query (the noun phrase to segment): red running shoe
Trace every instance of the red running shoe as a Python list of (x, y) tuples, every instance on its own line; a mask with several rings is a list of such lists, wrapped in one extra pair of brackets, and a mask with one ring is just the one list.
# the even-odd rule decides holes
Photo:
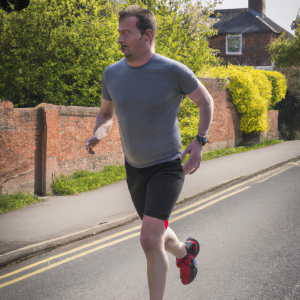
[(187, 255), (184, 258), (180, 259), (176, 258), (176, 266), (181, 269), (180, 270), (180, 277), (183, 284), (186, 285), (192, 282), (195, 278), (197, 274), (197, 265), (195, 259), (199, 252), (200, 248), (199, 242), (192, 238), (188, 238), (186, 242), (185, 243), (187, 251)]

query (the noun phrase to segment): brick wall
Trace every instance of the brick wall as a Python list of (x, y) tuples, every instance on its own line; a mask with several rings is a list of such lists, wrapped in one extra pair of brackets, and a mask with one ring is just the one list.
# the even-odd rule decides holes
[(229, 91), (226, 87), (228, 84), (221, 79), (203, 78), (199, 78), (214, 99), (214, 116), (212, 124), (209, 131), (209, 143), (205, 146), (204, 150), (207, 151), (217, 149), (223, 149), (227, 147), (235, 147), (243, 143), (243, 134), (239, 129), (241, 116), (232, 102), (231, 96)]
[(115, 116), (112, 130), (108, 137), (95, 148), (95, 155), (88, 154), (85, 150), (85, 142), (92, 134), (96, 116), (100, 108), (72, 107), (58, 106), (46, 104), (42, 104), (34, 108), (17, 109), (9, 102), (1, 102), (0, 107), (0, 181), (3, 193), (14, 193), (18, 191), (36, 193), (43, 196), (51, 191), (51, 183), (53, 178), (60, 174), (71, 174), (77, 169), (83, 169), (91, 171), (100, 171), (105, 165), (122, 164), (124, 159), (118, 132), (118, 123)]
[(267, 46), (272, 42), (278, 37), (276, 34), (270, 33), (250, 33), (243, 34), (243, 39), (242, 43), (243, 47), (241, 55), (226, 55), (226, 35), (222, 34), (209, 38), (209, 44), (211, 48), (221, 50), (219, 55), (223, 58), (225, 63), (229, 62), (236, 65), (262, 66), (271, 66), (271, 61), (270, 54), (267, 50)]
[[(77, 169), (83, 169), (91, 171), (100, 171), (105, 165), (118, 164), (123, 164), (124, 158), (119, 137), (119, 131), (117, 119), (113, 117), (113, 128), (109, 135), (95, 149), (96, 155), (89, 155), (85, 150), (85, 142), (92, 134), (96, 116), (100, 108), (70, 107), (41, 104), (34, 108), (14, 108), (11, 102), (0, 102), (0, 183), (3, 193), (27, 192), (45, 195), (51, 191), (51, 183), (53, 178), (60, 174), (71, 174)], [(222, 79), (200, 78), (214, 99), (214, 117), (209, 134), (209, 143), (205, 146), (204, 151), (238, 146), (245, 141), (245, 137), (239, 130), (241, 116), (232, 102), (230, 93)], [(269, 129), (265, 137), (278, 137), (278, 111), (270, 111), (269, 116)]]
[(8, 102), (1, 102), (0, 105), (0, 182), (3, 186), (3, 192), (17, 191), (20, 190), (26, 192), (34, 192), (34, 186), (35, 160), (36, 148), (36, 135), (39, 134), (39, 129), (37, 125), (37, 108), (31, 109), (26, 108), (18, 109), (14, 109), (12, 103)]

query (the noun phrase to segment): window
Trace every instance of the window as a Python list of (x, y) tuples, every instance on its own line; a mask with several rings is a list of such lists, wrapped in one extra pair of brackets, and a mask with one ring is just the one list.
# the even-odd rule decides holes
[(242, 53), (242, 34), (238, 34), (236, 35), (227, 35), (226, 38), (226, 54), (241, 55)]

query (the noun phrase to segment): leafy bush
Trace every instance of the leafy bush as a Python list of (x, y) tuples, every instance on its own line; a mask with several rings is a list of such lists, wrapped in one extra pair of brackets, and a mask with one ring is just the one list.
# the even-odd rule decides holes
[(270, 109), (275, 109), (275, 105), (283, 99), (284, 99), (286, 94), (287, 88), (287, 81), (284, 75), (279, 72), (263, 71), (271, 83), (272, 85), (272, 97), (270, 103)]
[(287, 37), (286, 33), (282, 34), (279, 38), (269, 45), (269, 49), (271, 52), (271, 57), (273, 62), (275, 63), (276, 67), (281, 67), (300, 66), (300, 54), (299, 56), (300, 50), (300, 23), (298, 23), (298, 26), (295, 33), (295, 39), (293, 40)]
[(178, 115), (178, 119), (181, 136), (182, 147), (185, 148), (194, 140), (196, 135), (198, 131), (199, 119), (199, 108), (191, 101), (186, 97), (182, 100), (182, 101), (180, 109)]
[(228, 87), (232, 95), (233, 102), (237, 107), (238, 110), (242, 115), (240, 126), (240, 130), (246, 133), (262, 131), (267, 131), (267, 112), (270, 106), (274, 105), (283, 98), (284, 98), (287, 86), (285, 76), (277, 72), (272, 72), (257, 70), (252, 67), (244, 66), (238, 66), (228, 65), (230, 66), (215, 67), (205, 72), (198, 73), (199, 76), (218, 78), (229, 79)]
[(11, 211), (20, 209), (24, 207), (42, 201), (35, 195), (21, 193), (19, 193), (14, 195), (10, 195), (6, 194), (7, 195), (1, 195), (0, 193), (0, 214)]
[(275, 108), (279, 110), (278, 126), (281, 137), (287, 140), (300, 140), (300, 95), (299, 90), (288, 89), (286, 96), (283, 100), (276, 104)]

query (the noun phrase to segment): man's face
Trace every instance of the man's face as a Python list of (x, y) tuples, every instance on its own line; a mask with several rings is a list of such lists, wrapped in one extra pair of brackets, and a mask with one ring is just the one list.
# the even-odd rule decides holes
[(142, 36), (139, 30), (136, 26), (136, 22), (139, 20), (135, 17), (129, 17), (127, 18), (122, 20), (119, 24), (118, 32), (120, 33), (119, 37), (117, 41), (121, 46), (121, 50), (124, 54), (126, 58), (126, 59), (133, 60), (139, 57), (144, 53), (147, 46), (147, 43), (145, 39), (145, 34), (142, 39)]

